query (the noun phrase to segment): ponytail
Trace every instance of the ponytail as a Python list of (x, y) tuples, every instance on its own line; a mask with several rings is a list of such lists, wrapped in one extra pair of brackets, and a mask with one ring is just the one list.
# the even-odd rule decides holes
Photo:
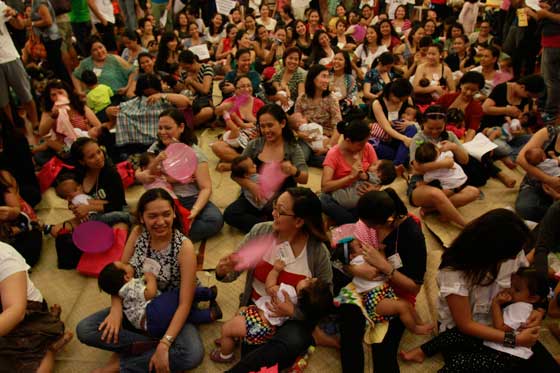
[(359, 219), (363, 220), (368, 225), (385, 225), (390, 217), (401, 217), (408, 214), (408, 210), (393, 188), (388, 188), (382, 191), (370, 191), (361, 196), (358, 202), (357, 207)]

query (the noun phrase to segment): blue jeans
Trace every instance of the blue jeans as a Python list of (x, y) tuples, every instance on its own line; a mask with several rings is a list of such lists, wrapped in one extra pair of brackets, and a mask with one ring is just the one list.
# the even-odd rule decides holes
[[(392, 138), (389, 142), (382, 141), (378, 141), (374, 146), (377, 155), (379, 159), (385, 159), (392, 160), (395, 165), (408, 165), (409, 161), (409, 148), (401, 141)], [(417, 128), (414, 126), (409, 126), (401, 133), (410, 138), (414, 137), (417, 132)]]
[(545, 112), (552, 114), (558, 114), (560, 106), (560, 48), (543, 48), (541, 68), (543, 77), (547, 88), (547, 95), (545, 107)]
[[(149, 342), (153, 340), (147, 336), (134, 331), (120, 328), (117, 344), (101, 341), (102, 332), (98, 330), (99, 326), (109, 313), (110, 309), (106, 308), (91, 315), (80, 321), (76, 328), (76, 333), (79, 341), (89, 346), (113, 352), (119, 353), (120, 367), (120, 372), (134, 372), (143, 373), (148, 371), (149, 362), (155, 351), (155, 347), (151, 350), (134, 356), (129, 353), (130, 349), (135, 342)], [(204, 356), (204, 351), (202, 342), (197, 330), (192, 324), (185, 324), (176, 338), (169, 351), (169, 362), (171, 371), (179, 371), (192, 369), (200, 364)]]
[[(208, 201), (205, 207), (201, 210), (192, 223), (190, 231), (188, 236), (192, 242), (198, 242), (211, 237), (218, 233), (223, 226), (224, 220), (221, 212), (212, 202)], [(195, 203), (198, 196), (191, 196), (189, 197), (178, 197), (181, 204), (186, 208), (190, 210)]]
[(138, 27), (135, 8), (135, 4), (134, 0), (119, 0), (119, 6), (124, 16), (125, 20), (126, 29), (133, 31), (137, 29)]
[(541, 220), (552, 203), (552, 198), (542, 191), (542, 188), (537, 188), (531, 185), (521, 185), (515, 204), (515, 211), (524, 219), (539, 222)]
[(343, 207), (335, 201), (331, 194), (321, 193), (319, 197), (322, 207), (323, 212), (328, 216), (334, 220), (337, 226), (351, 223), (355, 223), (358, 219), (357, 213), (356, 209), (351, 209), (349, 210)]
[(312, 149), (305, 141), (299, 139), (298, 143), (300, 146), (304, 155), (304, 159), (305, 159), (308, 166), (312, 167), (323, 168), (323, 162), (325, 158), (326, 154), (319, 155), (315, 154), (315, 153)]
[(493, 143), (499, 146), (493, 150), (493, 158), (495, 159), (499, 159), (507, 157), (511, 155), (513, 151), (511, 147), (505, 140), (501, 139), (495, 139), (494, 138)]

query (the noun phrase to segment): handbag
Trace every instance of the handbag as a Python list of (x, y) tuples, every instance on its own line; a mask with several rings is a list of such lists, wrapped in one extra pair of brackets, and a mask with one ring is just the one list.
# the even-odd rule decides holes
[(126, 189), (135, 183), (135, 171), (133, 165), (130, 161), (124, 161), (117, 164), (116, 167), (123, 184), (123, 187)]
[(64, 227), (59, 233), (55, 240), (55, 246), (57, 254), (58, 269), (75, 269), (78, 264), (82, 255), (82, 251), (77, 248), (73, 241), (72, 236), (72, 232), (67, 230)]
[(56, 16), (57, 16), (68, 13), (71, 11), (71, 0), (49, 0), (54, 10)]
[(54, 155), (47, 163), (45, 163), (41, 169), (37, 174), (37, 178), (39, 182), (40, 191), (43, 193), (50, 187), (55, 180), (58, 175), (63, 168), (73, 170), (75, 167), (64, 163), (61, 159)]

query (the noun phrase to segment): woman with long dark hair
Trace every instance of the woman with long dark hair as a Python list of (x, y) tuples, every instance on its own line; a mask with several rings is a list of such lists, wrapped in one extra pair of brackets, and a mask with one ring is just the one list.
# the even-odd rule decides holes
[(163, 71), (169, 74), (173, 74), (174, 70), (178, 63), (178, 58), (180, 49), (181, 49), (177, 36), (174, 32), (165, 32), (161, 37), (155, 65), (157, 71)]

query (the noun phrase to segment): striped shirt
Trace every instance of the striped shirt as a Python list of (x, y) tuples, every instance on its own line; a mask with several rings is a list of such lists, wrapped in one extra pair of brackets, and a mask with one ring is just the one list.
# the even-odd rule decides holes
[(147, 97), (142, 96), (122, 103), (119, 106), (120, 110), (117, 116), (117, 120), (116, 145), (135, 144), (142, 144), (149, 145), (157, 140), (157, 135), (159, 116), (161, 112), (171, 107), (169, 103), (165, 101), (161, 101), (151, 104), (147, 104)]

